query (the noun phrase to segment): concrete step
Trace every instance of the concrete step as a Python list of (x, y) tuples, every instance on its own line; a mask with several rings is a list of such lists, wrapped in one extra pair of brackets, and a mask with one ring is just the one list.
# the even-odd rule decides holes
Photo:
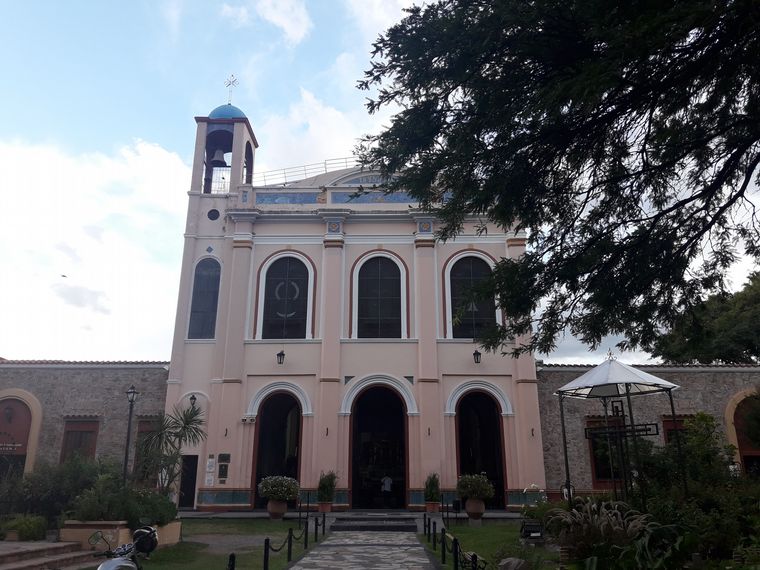
[(0, 552), (0, 565), (23, 560), (81, 551), (81, 547), (79, 543), (73, 542), (20, 542), (16, 543), (5, 543), (5, 546), (11, 546), (11, 550)]
[(26, 559), (0, 564), (0, 570), (59, 570), (65, 567), (84, 568), (96, 567), (104, 559), (97, 559), (93, 557), (91, 552), (80, 551), (74, 552), (69, 552)]
[(337, 517), (330, 527), (330, 532), (370, 532), (374, 531), (379, 532), (417, 532), (417, 524), (414, 518), (410, 517), (390, 517), (386, 518), (370, 517)]
[(415, 523), (415, 517), (409, 516), (389, 516), (381, 517), (369, 515), (358, 515), (356, 516), (336, 516), (335, 522), (383, 522), (406, 523)]

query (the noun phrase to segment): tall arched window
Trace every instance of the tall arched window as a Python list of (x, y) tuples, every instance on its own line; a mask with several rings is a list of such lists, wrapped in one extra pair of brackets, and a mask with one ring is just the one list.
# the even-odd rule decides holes
[(266, 272), (265, 282), (264, 303), (261, 339), (306, 339), (309, 289), (309, 277), (307, 268), (303, 262), (296, 258), (288, 256), (278, 259), (271, 264)]
[(476, 301), (471, 300), (470, 296), (472, 289), (491, 275), (491, 269), (488, 263), (479, 257), (469, 256), (462, 258), (455, 262), (451, 269), (449, 277), (451, 302), (450, 306), (452, 325), (452, 337), (457, 338), (475, 338), (479, 336), (488, 328), (494, 326), (496, 319), (495, 303), (493, 298)]
[(209, 257), (199, 262), (195, 268), (188, 337), (190, 339), (213, 339), (215, 335), (215, 328), (218, 300), (221, 268), (219, 262)]
[(390, 258), (378, 256), (370, 259), (363, 263), (359, 271), (358, 280), (357, 303), (357, 338), (402, 338), (402, 300), (401, 273), (399, 268)]

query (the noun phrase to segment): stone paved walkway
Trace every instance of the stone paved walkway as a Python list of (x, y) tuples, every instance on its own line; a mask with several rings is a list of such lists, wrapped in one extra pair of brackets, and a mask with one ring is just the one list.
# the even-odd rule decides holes
[(316, 546), (310, 548), (309, 552), (291, 568), (295, 570), (315, 570), (340, 568), (342, 570), (386, 570), (397, 569), (420, 570), (432, 570), (436, 568), (414, 533), (396, 532), (339, 532), (330, 535)]

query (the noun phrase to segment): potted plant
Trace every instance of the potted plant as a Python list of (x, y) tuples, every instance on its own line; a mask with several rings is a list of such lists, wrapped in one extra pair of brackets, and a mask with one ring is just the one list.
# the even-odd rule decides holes
[(462, 475), (459, 479), (457, 485), (457, 492), (461, 499), (465, 500), (465, 509), (470, 519), (475, 521), (479, 521), (483, 515), (485, 508), (484, 500), (493, 497), (494, 493), (494, 487), (485, 474), (472, 474), (468, 475)]
[(326, 473), (322, 472), (320, 475), (317, 492), (318, 509), (320, 513), (331, 512), (331, 509), (335, 494), (336, 484), (338, 478), (336, 473), (331, 470)]
[(282, 519), (287, 509), (287, 501), (296, 499), (299, 492), (299, 484), (295, 479), (283, 476), (269, 476), (262, 479), (258, 486), (258, 491), (261, 496), (269, 499), (267, 505), (267, 510), (271, 519)]
[(426, 512), (431, 513), (438, 513), (440, 510), (440, 503), (441, 497), (439, 477), (437, 473), (432, 473), (427, 476), (425, 483), (424, 494), (426, 508)]

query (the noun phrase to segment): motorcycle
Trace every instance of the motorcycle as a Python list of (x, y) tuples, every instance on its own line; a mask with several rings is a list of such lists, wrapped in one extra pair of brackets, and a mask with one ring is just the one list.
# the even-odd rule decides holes
[(102, 541), (109, 547), (105, 551), (94, 553), (93, 557), (104, 557), (109, 558), (98, 566), (98, 570), (141, 570), (140, 557), (149, 558), (150, 553), (157, 547), (158, 543), (157, 531), (154, 527), (147, 526), (137, 529), (133, 534), (133, 542), (121, 545), (112, 550), (110, 544), (101, 531), (97, 531), (90, 536), (88, 541), (93, 547)]

